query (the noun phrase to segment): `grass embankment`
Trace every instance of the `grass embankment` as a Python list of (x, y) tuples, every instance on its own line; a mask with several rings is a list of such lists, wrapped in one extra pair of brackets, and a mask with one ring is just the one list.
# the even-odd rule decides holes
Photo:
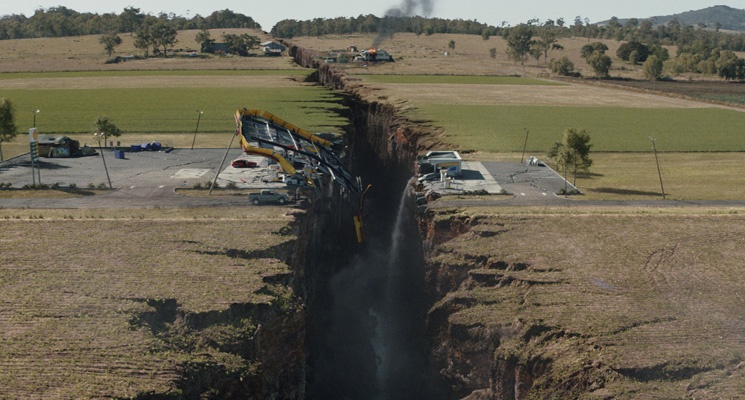
[[(585, 391), (581, 380), (587, 378), (601, 397), (635, 398), (641, 393), (645, 397), (672, 398), (734, 398), (745, 390), (744, 368), (745, 332), (741, 311), (745, 304), (745, 280), (740, 272), (745, 259), (741, 250), (745, 243), (745, 221), (741, 212), (728, 209), (653, 209), (615, 210), (598, 208), (581, 210), (509, 208), (476, 209), (441, 213), (435, 218), (446, 226), (460, 219), (470, 226), (469, 231), (438, 246), (439, 252), (430, 262), (436, 265), (472, 266), (465, 284), (444, 299), (442, 305), (451, 303), (461, 308), (449, 318), (450, 323), (467, 327), (483, 324), (503, 334), (496, 356), (506, 359), (515, 356), (522, 365), (545, 364), (548, 359), (551, 367), (534, 381), (534, 396), (575, 397), (574, 388)], [(539, 391), (559, 387), (570, 391), (565, 393)], [(568, 389), (560, 383), (572, 381), (575, 386)], [(482, 263), (468, 260), (489, 260)]]
[(245, 209), (153, 210), (0, 210), (0, 228), (3, 232), (0, 249), (3, 259), (0, 269), (0, 344), (0, 378), (3, 396), (10, 398), (125, 398), (150, 391), (178, 393), (174, 385), (179, 368), (206, 363), (223, 367), (228, 371), (249, 371), (256, 367), (229, 349), (252, 337), (257, 322), (246, 316), (214, 322), (194, 331), (178, 320), (151, 321), (155, 306), (170, 304), (183, 314), (199, 314), (227, 310), (231, 304), (270, 303), (290, 306), (285, 287), (264, 282), (263, 278), (289, 273), (284, 247), (292, 245), (293, 238), (287, 225), (293, 218), (273, 207)]

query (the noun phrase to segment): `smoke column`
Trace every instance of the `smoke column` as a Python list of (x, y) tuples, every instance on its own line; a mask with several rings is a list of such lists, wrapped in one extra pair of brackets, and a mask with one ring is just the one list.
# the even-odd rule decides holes
[(385, 40), (393, 36), (394, 28), (394, 22), (390, 18), (403, 17), (410, 17), (416, 15), (418, 9), (423, 17), (428, 17), (431, 15), (433, 8), (433, 0), (405, 0), (397, 7), (390, 8), (386, 11), (379, 28), (377, 37), (373, 41), (372, 47), (375, 48)]

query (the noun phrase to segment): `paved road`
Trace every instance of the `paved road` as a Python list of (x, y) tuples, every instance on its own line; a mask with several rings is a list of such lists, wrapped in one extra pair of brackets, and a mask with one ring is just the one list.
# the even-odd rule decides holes
[[(243, 206), (247, 204), (245, 198), (221, 196), (199, 197), (178, 195), (176, 188), (191, 188), (197, 183), (205, 184), (213, 179), (225, 154), (225, 149), (176, 149), (170, 152), (127, 152), (124, 159), (115, 159), (113, 151), (105, 151), (104, 155), (113, 186), (117, 189), (108, 194), (58, 199), (30, 198), (22, 199), (0, 199), (0, 208), (125, 208)], [(588, 206), (636, 206), (641, 207), (702, 206), (745, 207), (744, 201), (585, 201), (556, 195), (566, 184), (562, 177), (548, 167), (528, 166), (519, 163), (485, 162), (472, 174), (478, 178), (465, 182), (475, 188), (495, 188), (512, 194), (511, 199), (450, 199), (448, 195), (429, 206), (436, 207), (487, 206), (565, 206), (569, 207)], [(79, 188), (107, 183), (102, 157), (98, 156), (76, 158), (41, 159), (41, 181), (49, 185), (57, 183), (64, 187), (74, 183)], [(283, 187), (281, 183), (265, 183), (271, 179), (269, 168), (237, 169), (227, 166), (234, 158), (245, 157), (239, 149), (230, 149), (218, 181), (221, 186), (231, 182), (242, 188)], [(30, 159), (26, 156), (0, 162), (0, 183), (10, 183), (16, 188), (32, 183)], [(269, 160), (259, 157), (250, 159), (266, 166)]]

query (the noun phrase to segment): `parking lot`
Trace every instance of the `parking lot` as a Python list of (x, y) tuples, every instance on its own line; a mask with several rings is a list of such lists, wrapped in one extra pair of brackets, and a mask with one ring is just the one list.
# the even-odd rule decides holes
[[(270, 165), (270, 159), (258, 156), (247, 156), (238, 148), (227, 151), (223, 149), (178, 149), (156, 151), (124, 152), (121, 158), (116, 158), (113, 149), (104, 149), (102, 155), (73, 158), (39, 158), (40, 174), (32, 175), (30, 155), (26, 155), (0, 163), (0, 183), (9, 184), (15, 189), (40, 182), (50, 186), (86, 188), (108, 186), (109, 178), (115, 190), (104, 195), (57, 199), (28, 198), (24, 199), (0, 199), (0, 207), (107, 207), (137, 207), (227, 205), (246, 205), (248, 200), (241, 198), (179, 196), (176, 189), (190, 189), (198, 185), (205, 187), (211, 183), (217, 171), (222, 167), (217, 183), (221, 187), (230, 186), (246, 189), (285, 189), (278, 167)], [(425, 182), (425, 189), (447, 196), (469, 192), (485, 192), (491, 194), (507, 194), (526, 199), (552, 198), (566, 187), (572, 188), (561, 176), (547, 166), (500, 162), (464, 162), (461, 176), (445, 181), (436, 180)], [(242, 159), (256, 163), (255, 167), (233, 168), (230, 161)]]
[[(182, 196), (175, 191), (180, 188), (192, 188), (197, 184), (205, 186), (213, 180), (225, 157), (217, 184), (223, 187), (232, 182), (239, 188), (285, 187), (283, 183), (265, 182), (272, 179), (272, 171), (267, 168), (234, 168), (229, 165), (233, 159), (245, 157), (238, 148), (228, 150), (227, 158), (225, 149), (175, 149), (167, 151), (124, 152), (124, 158), (115, 158), (113, 150), (103, 149), (103, 155), (71, 158), (39, 158), (40, 172), (32, 176), (31, 160), (29, 154), (0, 163), (0, 182), (19, 188), (39, 182), (48, 186), (73, 187), (82, 188), (109, 186), (108, 179), (115, 190), (105, 195), (57, 199), (0, 199), (0, 207), (102, 207), (112, 203), (117, 207), (166, 206), (177, 204), (186, 206), (215, 205), (238, 205), (247, 204), (246, 199), (206, 198)], [(265, 167), (268, 160), (258, 157), (256, 161)]]
[(425, 190), (433, 191), (444, 196), (466, 193), (483, 192), (494, 195), (501, 194), (528, 199), (551, 198), (562, 191), (575, 189), (572, 185), (566, 181), (550, 167), (541, 164), (533, 165), (510, 162), (476, 162), (462, 161), (462, 175), (441, 181), (437, 180), (424, 182)]

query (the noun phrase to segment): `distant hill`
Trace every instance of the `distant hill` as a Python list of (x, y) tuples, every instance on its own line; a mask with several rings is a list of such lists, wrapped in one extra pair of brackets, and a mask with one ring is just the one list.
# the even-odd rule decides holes
[[(719, 22), (721, 30), (727, 30), (745, 32), (745, 9), (738, 9), (723, 5), (718, 5), (699, 10), (694, 10), (666, 16), (658, 16), (647, 18), (638, 18), (639, 21), (648, 19), (654, 22), (654, 25), (664, 25), (674, 18), (677, 18), (679, 22), (688, 25), (696, 26), (701, 22), (708, 28), (715, 28)], [(623, 25), (629, 19), (619, 19), (619, 22)], [(603, 21), (598, 24), (605, 25), (609, 21)]]

